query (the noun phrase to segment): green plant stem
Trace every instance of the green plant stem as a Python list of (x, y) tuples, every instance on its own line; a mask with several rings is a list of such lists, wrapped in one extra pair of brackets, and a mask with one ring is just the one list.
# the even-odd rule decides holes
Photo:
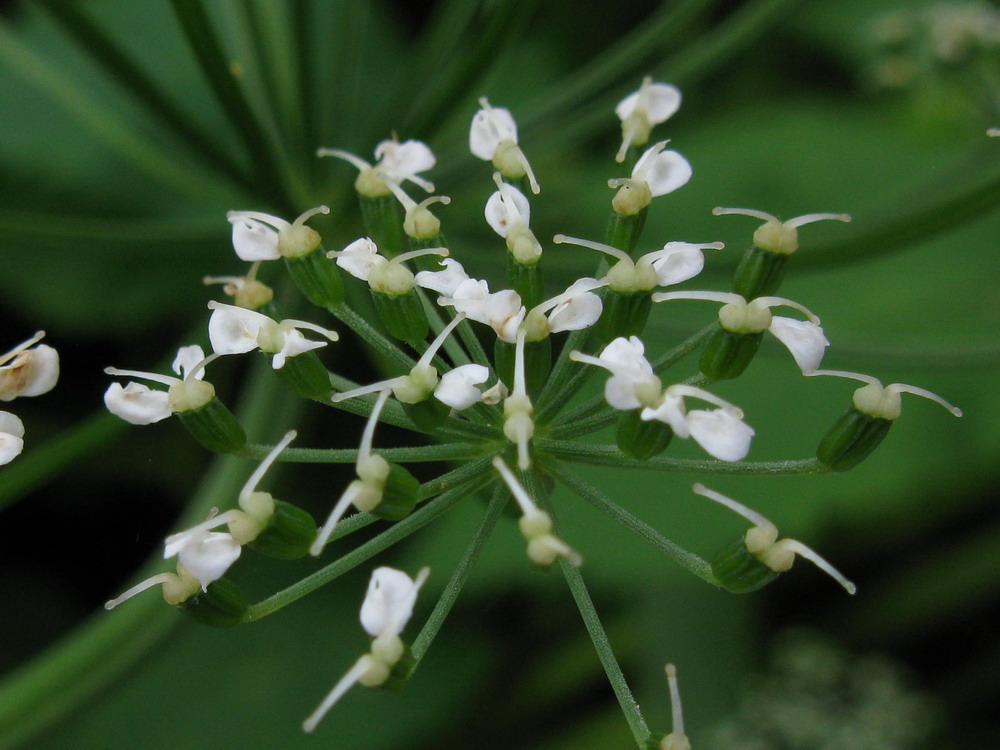
[[(285, 607), (346, 573), (415, 532), (441, 515), (466, 497), (472, 494), (492, 480), (490, 476), (484, 474), (441, 494), (406, 518), (394, 524), (384, 532), (307, 577), (261, 601), (250, 606), (244, 618), (245, 622), (257, 621)], [(337, 538), (336, 531), (333, 538)]]
[(413, 666), (414, 671), (426, 653), (452, 608), (466, 582), (488, 539), (492, 533), (510, 496), (504, 487), (498, 484), (480, 524), (459, 561), (445, 589), (424, 626), (414, 640), (411, 648), (412, 654), (418, 664)]
[(550, 453), (559, 458), (573, 462), (613, 466), (618, 468), (685, 473), (703, 473), (719, 475), (800, 475), (825, 473), (830, 471), (815, 458), (761, 462), (676, 459), (659, 456), (643, 460), (629, 458), (619, 450), (617, 446), (579, 443), (572, 441), (538, 438), (534, 442), (537, 450)]
[(241, 140), (255, 168), (255, 181), (256, 187), (289, 214), (295, 211), (294, 203), (282, 187), (282, 176), (275, 157), (274, 150), (262, 126), (233, 77), (221, 44), (212, 27), (202, 0), (169, 0), (193, 56), (198, 62), (216, 98)]
[(363, 317), (346, 304), (328, 308), (331, 313), (351, 329), (379, 354), (408, 373), (416, 363), (416, 360), (407, 354), (391, 340), (375, 328)]
[(631, 692), (594, 606), (579, 569), (561, 557), (559, 563), (596, 651), (638, 747), (645, 748), (650, 731)]
[(661, 534), (655, 529), (620, 506), (598, 489), (557, 462), (548, 462), (545, 467), (550, 474), (574, 493), (610, 516), (627, 529), (659, 549), (679, 565), (707, 582), (717, 584), (708, 562), (681, 547)]
[(543, 407), (536, 410), (535, 421), (542, 424), (556, 416), (585, 384), (595, 371), (593, 367), (584, 365), (579, 368), (566, 382), (558, 394), (553, 398), (545, 402)]
[(547, 381), (536, 401), (536, 408), (540, 410), (549, 408), (549, 401), (555, 401), (562, 404), (561, 391), (572, 380), (573, 376), (570, 372), (570, 368), (576, 364), (569, 357), (570, 352), (584, 347), (591, 331), (588, 329), (574, 331), (568, 336), (561, 349)]
[[(424, 462), (468, 460), (481, 457), (484, 453), (482, 444), (464, 442), (436, 445), (394, 448), (381, 448), (376, 452), (390, 462)], [(334, 449), (288, 448), (279, 455), (277, 462), (302, 463), (353, 463), (357, 461), (358, 449)], [(238, 454), (243, 458), (262, 460), (273, 447), (269, 445), (248, 445)], [(0, 475), (0, 489), (2, 489), (2, 475)]]

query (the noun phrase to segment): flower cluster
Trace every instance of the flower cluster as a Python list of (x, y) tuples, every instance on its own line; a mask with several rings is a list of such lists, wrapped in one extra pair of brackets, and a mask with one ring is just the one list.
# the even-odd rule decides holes
[[(48, 392), (55, 386), (59, 375), (59, 354), (53, 347), (39, 343), (45, 335), (45, 331), (40, 331), (27, 340), (0, 356), (0, 401), (8, 402), (20, 397), (38, 396)], [(0, 466), (9, 463), (23, 451), (24, 426), (20, 418), (11, 412), (0, 410)]]
[[(166, 539), (164, 557), (177, 559), (176, 571), (152, 577), (107, 604), (109, 608), (152, 586), (161, 585), (165, 600), (214, 625), (228, 625), (265, 616), (284, 604), (284, 592), (250, 605), (227, 576), (246, 546), (278, 559), (324, 555), (330, 542), (379, 519), (391, 522), (379, 551), (484, 488), (493, 492), (484, 528), (492, 528), (511, 498), (520, 512), (518, 525), (533, 565), (560, 567), (574, 587), (583, 557), (559, 531), (556, 484), (598, 506), (704, 580), (734, 592), (753, 591), (789, 569), (796, 556), (806, 557), (853, 594), (854, 585), (809, 546), (779, 537), (775, 525), (741, 503), (696, 483), (694, 492), (730, 508), (755, 526), (709, 562), (661, 536), (569, 468), (575, 462), (721, 475), (746, 469), (755, 433), (752, 416), (715, 392), (717, 383), (739, 377), (752, 363), (766, 332), (785, 346), (802, 375), (857, 378), (865, 382), (847, 412), (821, 441), (815, 458), (753, 465), (761, 473), (814, 473), (849, 469), (870, 455), (899, 414), (900, 393), (909, 392), (936, 400), (958, 416), (959, 411), (928, 390), (897, 384), (884, 387), (871, 376), (819, 369), (829, 343), (819, 317), (803, 303), (775, 295), (799, 247), (798, 228), (820, 220), (850, 221), (846, 214), (808, 214), (785, 221), (755, 209), (715, 208), (715, 215), (738, 214), (761, 220), (727, 290), (667, 289), (695, 280), (705, 266), (705, 250), (723, 251), (722, 242), (658, 237), (643, 250), (643, 228), (653, 200), (682, 188), (692, 176), (691, 164), (662, 140), (649, 145), (652, 129), (678, 111), (681, 95), (673, 86), (647, 79), (615, 108), (622, 130), (608, 224), (603, 242), (556, 233), (549, 243), (531, 223), (532, 200), (542, 200), (540, 184), (521, 146), (513, 113), (482, 98), (468, 131), (471, 155), (491, 163), (495, 189), (483, 208), (485, 222), (502, 241), (506, 272), (503, 282), (469, 276), (429, 207), (451, 202), (445, 195), (414, 201), (402, 187), (407, 182), (431, 194), (435, 186), (421, 175), (437, 162), (425, 143), (393, 139), (377, 144), (374, 163), (339, 149), (319, 149), (359, 169), (355, 182), (366, 233), (325, 251), (319, 232), (305, 223), (331, 212), (326, 206), (313, 207), (291, 222), (259, 211), (230, 211), (234, 252), (251, 266), (244, 275), (216, 277), (236, 304), (209, 301), (208, 356), (198, 344), (180, 348), (172, 366), (176, 377), (108, 367), (107, 373), (166, 385), (165, 391), (132, 382), (111, 385), (104, 397), (110, 411), (134, 424), (152, 424), (175, 413), (193, 436), (213, 451), (263, 459), (237, 499), (236, 505)], [(255, 488), (274, 461), (304, 460), (291, 431), (273, 447), (250, 446), (239, 423), (205, 379), (206, 369), (216, 358), (258, 351), (289, 388), (314, 402), (366, 418), (357, 451), (309, 450), (309, 461), (353, 462), (356, 476), (331, 498), (329, 516), (319, 528), (308, 513)], [(428, 571), (413, 579), (397, 569), (376, 568), (361, 610), (361, 624), (373, 639), (370, 652), (361, 657), (304, 723), (309, 732), (352, 685), (381, 686), (404, 681), (416, 666), (441, 621), (430, 620), (412, 652), (400, 637)], [(337, 361), (340, 334), (320, 323), (282, 317), (271, 289), (256, 279), (261, 263), (281, 263), (306, 300), (316, 306), (314, 321), (330, 317), (379, 356), (388, 376), (373, 383), (355, 383), (325, 364)], [(677, 299), (720, 303), (717, 319), (667, 352), (654, 352), (643, 336), (651, 318)], [(547, 245), (571, 245), (600, 253), (592, 273), (554, 288), (543, 275)], [(377, 425), (390, 424), (424, 434), (428, 446), (408, 449), (378, 448)], [(686, 748), (674, 668), (667, 668), (675, 709), (675, 729), (659, 747)], [(423, 483), (403, 464), (408, 461), (452, 461), (457, 467)], [(711, 460), (662, 456), (676, 438), (695, 442)], [(582, 390), (600, 369), (607, 372), (602, 393), (585, 399)], [(668, 371), (700, 349), (699, 364), (682, 377)], [(319, 578), (312, 576), (286, 598), (297, 598)], [(455, 596), (464, 576), (457, 575), (443, 597)], [(483, 546), (477, 537), (469, 548), (467, 566)], [(574, 439), (592, 435), (614, 440), (603, 444)], [(779, 306), (802, 318), (774, 315)]]

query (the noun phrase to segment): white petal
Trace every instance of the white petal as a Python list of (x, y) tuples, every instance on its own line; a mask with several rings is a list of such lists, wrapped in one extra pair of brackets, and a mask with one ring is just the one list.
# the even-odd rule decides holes
[(825, 352), (825, 348), (830, 345), (821, 327), (810, 322), (789, 318), (774, 316), (768, 330), (778, 338), (788, 349), (803, 373), (808, 373), (818, 369)]
[(530, 221), (530, 205), (527, 199), (521, 191), (507, 183), (503, 183), (498, 190), (491, 195), (487, 202), (485, 209), (485, 217), (488, 223), (500, 237), (506, 238), (512, 226), (518, 224), (528, 225)]
[(388, 262), (385, 258), (379, 256), (377, 246), (370, 238), (360, 238), (347, 246), (341, 253), (336, 256), (336, 264), (357, 278), (367, 281), (371, 270), (374, 266)]
[[(483, 305), (482, 312), (484, 322), (495, 330), (499, 338), (510, 343), (515, 343), (517, 331), (527, 312), (521, 302), (520, 296), (513, 290), (502, 290), (490, 295)], [(460, 309), (456, 305), (456, 310)]]
[[(661, 83), (652, 83), (645, 86), (645, 106), (647, 118), (652, 125), (662, 123), (671, 117), (679, 108), (681, 101), (681, 92), (673, 85)], [(636, 110), (642, 90), (633, 93), (621, 100), (615, 109), (615, 114), (623, 121)]]
[(10, 364), (0, 368), (0, 401), (10, 401), (17, 397), (30, 397), (46, 393), (54, 387), (58, 379), (60, 370), (58, 353), (54, 348), (44, 344), (20, 352)]
[(203, 588), (222, 577), (233, 563), (240, 557), (241, 547), (228, 532), (197, 532), (176, 545), (177, 561), (195, 578), (201, 583)]
[(694, 410), (688, 413), (688, 423), (691, 435), (708, 454), (721, 460), (732, 462), (741, 460), (747, 455), (754, 430), (726, 409), (710, 410)]
[(272, 362), (273, 369), (279, 369), (284, 366), (286, 358), (296, 356), (306, 352), (326, 346), (328, 342), (324, 341), (315, 341), (305, 338), (300, 331), (293, 329), (284, 333), (282, 349), (273, 355)]
[(434, 167), (436, 163), (436, 159), (433, 153), (426, 143), (416, 140), (408, 140), (401, 143), (394, 140), (387, 140), (379, 143), (375, 150), (375, 156), (377, 160), (376, 169), (384, 174), (395, 182), (399, 183), (411, 177)]
[(270, 321), (267, 316), (244, 308), (213, 302), (214, 306), (209, 323), (209, 337), (214, 352), (222, 355), (246, 353), (258, 348), (257, 339), (261, 326)]
[(238, 257), (245, 261), (271, 260), (281, 258), (278, 248), (278, 232), (273, 228), (255, 219), (232, 215), (229, 219), (233, 226), (232, 237), (233, 246)]
[(9, 412), (0, 411), (0, 465), (8, 464), (23, 451), (23, 443), (24, 429), (23, 424), (17, 416)]
[(679, 242), (671, 242), (664, 246), (663, 250), (670, 252), (654, 261), (652, 265), (656, 272), (659, 286), (667, 286), (677, 284), (697, 276), (704, 269), (704, 256), (701, 250), (691, 243)]
[(492, 107), (488, 109), (480, 109), (474, 116), (471, 124), (469, 141), (470, 151), (477, 157), (484, 160), (491, 161), (498, 146), (502, 141), (510, 140), (517, 144), (517, 126), (509, 110), (505, 108)]
[(453, 409), (462, 410), (471, 406), (481, 400), (482, 395), (476, 386), (485, 382), (489, 376), (489, 369), (479, 364), (467, 364), (458, 367), (444, 374), (434, 392), (436, 398)]
[(642, 178), (646, 181), (653, 196), (659, 196), (667, 194), (685, 185), (690, 179), (693, 172), (689, 163), (679, 152), (668, 150), (645, 156), (640, 161), (633, 172), (634, 178), (639, 170), (641, 164), (645, 171)]
[(597, 322), (603, 312), (603, 305), (599, 296), (591, 292), (583, 292), (568, 299), (554, 308), (548, 317), (549, 326), (552, 333), (557, 333), (562, 331), (579, 330), (587, 328)]
[[(182, 379), (186, 379), (187, 375), (194, 367), (206, 358), (202, 349), (199, 345), (180, 347), (172, 364), (172, 369), (174, 373), (180, 375)], [(204, 378), (204, 367), (193, 377), (199, 380)]]
[(669, 425), (675, 434), (680, 438), (687, 439), (691, 434), (689, 416), (686, 412), (682, 396), (672, 393), (668, 389), (664, 394), (662, 401), (655, 409), (645, 408), (640, 415), (641, 419), (648, 421), (657, 420)]
[(153, 390), (144, 385), (130, 382), (124, 388), (118, 383), (111, 384), (104, 395), (104, 402), (109, 411), (129, 423), (139, 425), (151, 424), (171, 416), (172, 412), (168, 402), (167, 391)]
[(623, 410), (638, 409), (642, 405), (635, 394), (635, 383), (633, 379), (626, 376), (613, 375), (605, 382), (605, 399), (612, 408)]
[(485, 310), (486, 305), (491, 297), (486, 280), (468, 278), (457, 285), (452, 296), (451, 303), (457, 312), (465, 313), (469, 319), (489, 325)]
[(380, 567), (373, 572), (360, 613), (361, 624), (368, 634), (374, 637), (381, 635), (398, 635), (403, 629), (410, 617), (422, 580), (419, 575), (416, 582), (402, 571), (387, 567)]
[(604, 349), (599, 356), (616, 374), (620, 373), (634, 379), (640, 377), (653, 376), (653, 368), (644, 356), (644, 344), (638, 337), (633, 336), (628, 338), (620, 337), (609, 343)]
[(415, 276), (415, 283), (419, 286), (436, 292), (447, 297), (453, 297), (458, 286), (469, 278), (461, 264), (453, 259), (447, 258), (439, 263), (445, 268), (441, 271), (420, 271)]

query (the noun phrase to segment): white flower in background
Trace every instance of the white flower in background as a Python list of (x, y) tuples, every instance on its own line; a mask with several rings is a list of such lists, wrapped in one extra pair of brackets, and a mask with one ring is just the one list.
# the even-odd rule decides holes
[(286, 256), (294, 257), (302, 255), (319, 246), (321, 240), (319, 234), (305, 224), (306, 220), (318, 214), (327, 214), (331, 211), (327, 206), (321, 205), (303, 213), (292, 222), (265, 213), (254, 211), (228, 211), (227, 218), (232, 225), (232, 240), (235, 252), (240, 259), (252, 262), (266, 260), (273, 260)]
[(424, 567), (413, 580), (402, 571), (387, 567), (380, 567), (373, 572), (360, 613), (360, 620), (363, 628), (373, 639), (370, 652), (359, 658), (351, 669), (346, 673), (303, 724), (304, 732), (312, 732), (325, 715), (352, 686), (359, 683), (367, 687), (375, 687), (385, 684), (393, 669), (405, 652), (405, 646), (399, 636), (410, 618), (419, 591), (429, 574), (429, 569)]
[(23, 451), (23, 443), (24, 429), (23, 424), (17, 416), (9, 412), (0, 411), (0, 466), (9, 463)]
[(0, 401), (10, 401), (18, 397), (31, 397), (41, 395), (51, 390), (56, 384), (59, 374), (59, 354), (54, 348), (44, 344), (36, 345), (45, 335), (45, 331), (38, 331), (32, 337), (0, 356)]
[(678, 151), (664, 149), (668, 141), (661, 141), (645, 151), (637, 161), (632, 171), (630, 179), (611, 179), (608, 183), (609, 187), (618, 188), (625, 186), (633, 186), (637, 183), (645, 186), (652, 197), (662, 196), (678, 189), (689, 181), (693, 173), (690, 163)]
[(518, 134), (516, 122), (508, 109), (500, 107), (492, 107), (487, 98), (483, 97), (479, 101), (481, 107), (474, 116), (470, 127), (469, 144), (471, 153), (478, 158), (492, 162), (504, 177), (516, 179), (526, 176), (532, 192), (537, 195), (541, 190), (529, 163), (518, 145)]
[[(114, 368), (105, 368), (105, 373), (113, 376), (135, 377), (167, 385), (170, 391), (155, 390), (131, 381), (124, 388), (118, 383), (111, 384), (104, 394), (104, 402), (110, 412), (131, 424), (146, 425), (160, 421), (172, 415), (177, 409), (181, 395), (176, 385), (203, 382), (205, 367), (219, 355), (206, 356), (199, 345), (180, 347), (172, 364), (172, 370), (179, 378), (152, 373)], [(214, 390), (210, 384), (204, 383), (204, 389), (214, 395)], [(196, 384), (192, 390), (199, 389)]]
[[(739, 294), (722, 292), (674, 292), (654, 293), (652, 297), (654, 302), (682, 299), (714, 301), (724, 303), (719, 313), (720, 324), (724, 330), (739, 334), (756, 334), (766, 330), (773, 334), (790, 352), (803, 374), (809, 374), (819, 367), (829, 342), (819, 324), (820, 319), (799, 303), (780, 297), (759, 297), (748, 302)], [(809, 319), (805, 321), (771, 315), (770, 308), (776, 306), (786, 306), (802, 312)]]
[(209, 322), (209, 338), (216, 355), (243, 354), (258, 348), (267, 353), (273, 354), (272, 363), (273, 370), (284, 366), (286, 359), (326, 346), (328, 342), (306, 339), (298, 329), (310, 330), (325, 337), (330, 341), (338, 341), (338, 333), (308, 322), (288, 319), (278, 322), (258, 312), (217, 302), (212, 300), (207, 306), (214, 311)]
[(404, 181), (412, 182), (428, 192), (433, 192), (434, 184), (418, 175), (436, 166), (436, 159), (432, 151), (424, 142), (417, 140), (408, 140), (400, 143), (396, 138), (379, 142), (374, 151), (376, 162), (373, 164), (355, 155), (340, 149), (319, 148), (316, 153), (318, 157), (332, 156), (349, 162), (359, 170), (359, 175), (355, 184), (360, 192), (370, 195), (384, 194), (389, 192), (389, 186), (382, 180), (383, 176), (400, 186)]
[(623, 98), (615, 108), (615, 113), (622, 122), (622, 144), (616, 156), (616, 161), (620, 163), (624, 161), (629, 146), (639, 146), (648, 142), (652, 128), (668, 119), (676, 113), (681, 103), (681, 92), (673, 85), (662, 83), (654, 83), (649, 76), (643, 79), (639, 90)]

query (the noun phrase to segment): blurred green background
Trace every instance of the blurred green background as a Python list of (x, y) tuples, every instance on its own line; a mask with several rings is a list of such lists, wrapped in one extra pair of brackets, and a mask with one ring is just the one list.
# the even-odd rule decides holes
[[(406, 2), (275, 0), (0, 3), (0, 350), (44, 328), (64, 360), (58, 389), (43, 398), (11, 404), (27, 428), (25, 454), (0, 471), (0, 639), (0, 747), (127, 749), (246, 747), (597, 749), (630, 746), (629, 734), (560, 574), (530, 569), (514, 524), (504, 520), (425, 662), (401, 695), (354, 690), (310, 738), (299, 723), (368, 643), (356, 620), (368, 573), (356, 572), (257, 624), (222, 632), (189, 624), (152, 594), (108, 614), (99, 605), (123, 589), (151, 554), (148, 571), (161, 570), (157, 547), (187, 507), (229, 502), (252, 464), (208, 457), (174, 421), (132, 428), (102, 413), (105, 365), (160, 371), (178, 345), (204, 339), (206, 274), (239, 273), (224, 212), (251, 208), (289, 217), (321, 202), (335, 209), (318, 227), (333, 248), (361, 234), (349, 166), (311, 157), (320, 144), (367, 155), (389, 134), (426, 140), (440, 157), (433, 181), (454, 203), (438, 212), (453, 251), (472, 273), (500, 282), (503, 248), (481, 218), (491, 169), (467, 155), (467, 126), (481, 94), (512, 110), (544, 192), (532, 202), (532, 226), (543, 242), (555, 232), (600, 239), (607, 219), (618, 127), (611, 108), (647, 74), (683, 88), (681, 112), (656, 130), (694, 165), (691, 184), (653, 203), (643, 243), (650, 250), (669, 240), (727, 243), (689, 288), (723, 288), (756, 222), (710, 215), (714, 205), (752, 207), (787, 217), (818, 211), (850, 212), (853, 223), (807, 226), (782, 293), (820, 313), (832, 345), (824, 365), (931, 388), (966, 411), (959, 421), (929, 402), (905, 397), (902, 420), (876, 454), (847, 475), (724, 479), (584, 469), (580, 472), (671, 539), (708, 557), (744, 530), (745, 523), (689, 492), (698, 479), (751, 505), (829, 558), (860, 586), (853, 599), (806, 563), (757, 594), (737, 598), (700, 583), (569, 494), (554, 499), (619, 658), (651, 727), (669, 729), (664, 662), (678, 664), (689, 734), (700, 748), (996, 748), (1000, 743), (996, 704), (1000, 689), (1000, 518), (995, 499), (1000, 451), (1000, 363), (999, 142), (984, 133), (1000, 123), (997, 30), (976, 20), (986, 40), (942, 48), (943, 14), (930, 3), (880, 0), (483, 1)], [(848, 403), (853, 386), (839, 379), (804, 380), (777, 347), (766, 347), (747, 375), (716, 390), (744, 408), (757, 433), (750, 460), (804, 458)], [(295, 425), (305, 446), (355, 446), (361, 421), (306, 410), (259, 370), (224, 361), (213, 382), (239, 410), (253, 440), (268, 441)], [(483, 512), (472, 497), (442, 520), (376, 560), (412, 571), (428, 563), (434, 571), (410, 629), (426, 616)], [(275, 493), (324, 516), (347, 476), (340, 469), (300, 464), (272, 474)], [(658, 352), (714, 318), (714, 306), (682, 301), (654, 314), (646, 351)], [(247, 555), (235, 575), (256, 600), (315, 569), (315, 563), (277, 564)], [(204, 7), (228, 67), (212, 82), (199, 60), (211, 46), (178, 23)], [(546, 251), (553, 292), (593, 267), (593, 258), (563, 246)], [(374, 378), (349, 341), (324, 351), (324, 361), (353, 378)], [(379, 428), (384, 446), (413, 438)], [(671, 455), (697, 457), (693, 446), (675, 445)], [(249, 106), (242, 112), (231, 91), (234, 82)]]

